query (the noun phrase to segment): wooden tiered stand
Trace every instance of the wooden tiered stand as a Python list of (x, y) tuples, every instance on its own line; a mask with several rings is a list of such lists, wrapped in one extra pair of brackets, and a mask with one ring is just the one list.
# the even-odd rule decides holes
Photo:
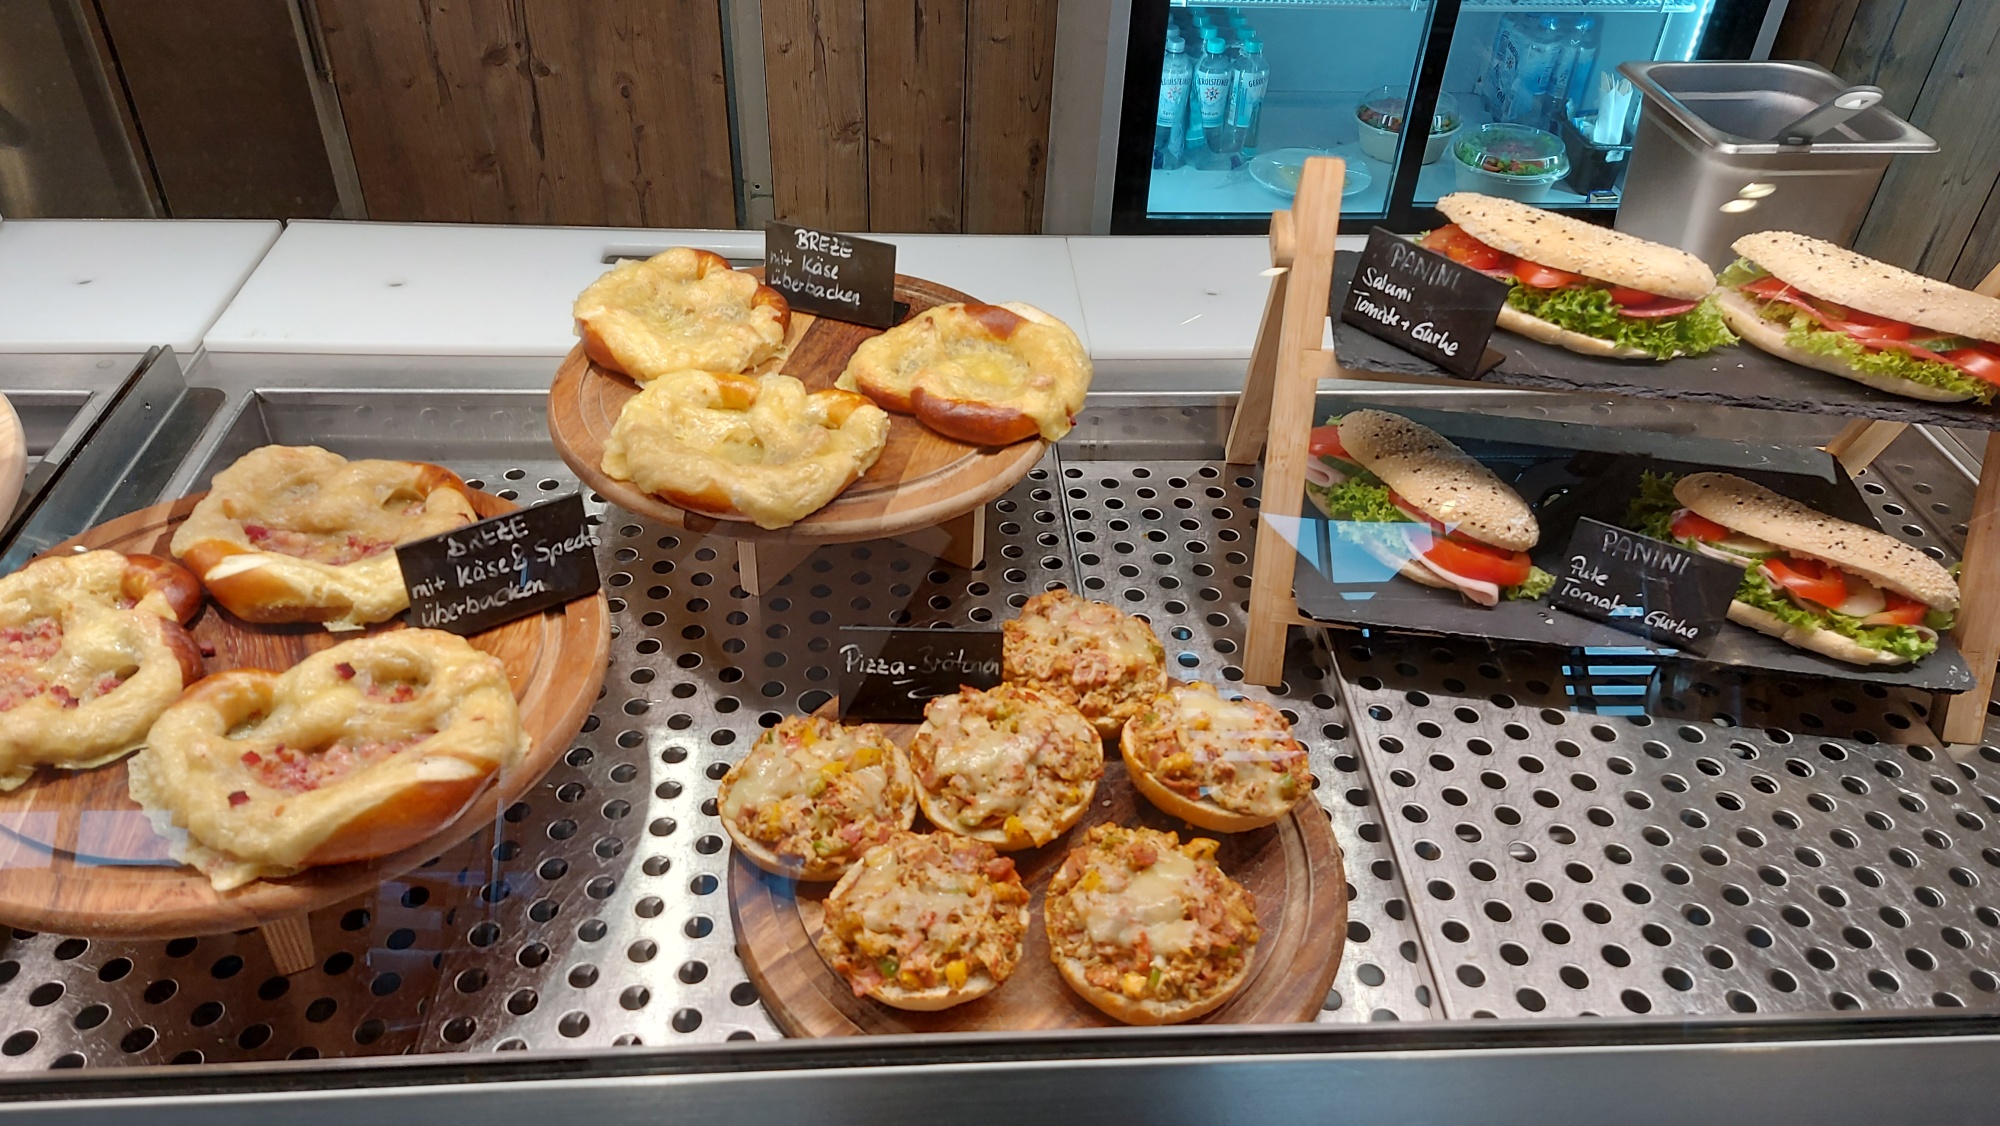
[[(1293, 591), (1305, 469), (1317, 393), (1321, 379), (1423, 382), (1425, 377), (1345, 369), (1324, 345), (1345, 164), (1336, 157), (1308, 159), (1291, 209), (1271, 215), (1271, 288), (1225, 448), (1227, 463), (1247, 466), (1264, 453), (1265, 463), (1243, 668), (1248, 681), (1271, 686), (1281, 681), (1286, 633), (1291, 625), (1325, 626), (1300, 614)], [(1945, 743), (1969, 744), (1981, 741), (2000, 656), (2000, 430), (1989, 431), (1966, 538), (1960, 582), (1962, 602), (1952, 636), (1976, 679), (1976, 687), (1962, 694), (1941, 694), (1930, 711), (1933, 729)], [(1900, 435), (1906, 423), (1857, 418), (1824, 447), (1852, 474), (1864, 469)], [(2000, 296), (2000, 266), (1974, 288), (1983, 295)]]

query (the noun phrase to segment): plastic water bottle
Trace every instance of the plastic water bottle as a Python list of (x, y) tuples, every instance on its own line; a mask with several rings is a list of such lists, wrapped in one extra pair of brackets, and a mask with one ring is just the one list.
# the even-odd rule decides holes
[(1220, 35), (1213, 35), (1205, 41), (1201, 60), (1195, 68), (1193, 89), (1201, 127), (1209, 149), (1218, 154), (1227, 154), (1236, 151), (1231, 142), (1232, 131), (1228, 119), (1229, 96), (1234, 80), (1234, 71), (1227, 56), (1226, 43)]
[(1157, 114), (1153, 167), (1160, 169), (1179, 168), (1183, 165), (1188, 104), (1192, 89), (1194, 66), (1186, 55), (1184, 42), (1178, 34), (1168, 36), (1167, 51), (1162, 69), (1162, 82)]
[(1562, 21), (1565, 38), (1565, 55), (1551, 88), (1549, 115), (1556, 123), (1571, 115), (1571, 105), (1578, 112), (1585, 111), (1594, 92), (1595, 65), (1601, 40), (1601, 28), (1598, 20), (1590, 16), (1569, 16)]
[(1257, 148), (1262, 113), (1268, 89), (1270, 70), (1263, 56), (1263, 44), (1253, 37), (1242, 42), (1242, 55), (1235, 64), (1230, 111), (1230, 120), (1235, 136), (1236, 147), (1247, 153)]

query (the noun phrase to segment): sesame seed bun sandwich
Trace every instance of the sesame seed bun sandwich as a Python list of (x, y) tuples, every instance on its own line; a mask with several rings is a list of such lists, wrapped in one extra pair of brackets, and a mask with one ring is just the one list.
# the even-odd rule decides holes
[(1742, 257), (1722, 273), (1717, 299), (1723, 318), (1747, 342), (1781, 358), (1904, 396), (1931, 401), (1992, 401), (2000, 384), (2000, 301), (1897, 268), (1818, 239), (1790, 232), (1766, 231), (1744, 236), (1731, 245)]
[(1527, 551), (1539, 541), (1539, 525), (1525, 502), (1494, 473), (1437, 432), (1402, 417), (1378, 410), (1352, 411), (1311, 432), (1305, 489), (1313, 504), (1337, 524), (1337, 534), (1360, 544), (1368, 553), (1416, 583), (1459, 592), (1474, 603), (1491, 607), (1503, 599), (1538, 599), (1554, 584), (1553, 576), (1533, 566)]
[(1499, 328), (1587, 355), (1624, 359), (1664, 359), (1701, 354), (1735, 342), (1711, 295), (1716, 279), (1706, 265), (1690, 253), (1518, 202), (1465, 191), (1444, 195), (1435, 206), (1452, 222), (1423, 236), (1419, 245), (1513, 285), (1497, 321)]
[(1678, 478), (1647, 474), (1627, 515), (1628, 526), (1746, 569), (1728, 612), (1729, 619), (1821, 655), (1860, 665), (1898, 665), (1916, 662), (1936, 649), (1940, 631), (1949, 629), (1961, 598), (1957, 584), (1946, 569), (1919, 549), (1877, 530), (1832, 517), (1753, 482), (1729, 474), (1705, 472)]

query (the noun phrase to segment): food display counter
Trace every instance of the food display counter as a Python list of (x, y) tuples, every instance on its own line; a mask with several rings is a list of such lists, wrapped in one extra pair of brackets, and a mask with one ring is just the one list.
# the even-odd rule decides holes
[[(762, 239), (746, 232), (524, 230), (293, 222), (164, 379), (166, 356), (0, 357), (0, 384), (24, 418), (32, 452), (74, 466), (116, 452), (119, 470), (57, 477), (67, 499), (10, 532), (11, 563), (128, 511), (201, 493), (239, 456), (269, 443), (443, 464), (473, 489), (521, 505), (582, 491), (611, 626), (602, 689), (545, 774), (492, 816), (369, 891), (314, 910), (290, 947), (255, 929), (137, 939), (14, 929), (0, 952), (0, 1115), (216, 1121), (422, 1115), (441, 1121), (525, 1121), (557, 1114), (865, 1120), (1070, 1118), (1213, 1122), (1273, 1116), (1364, 1121), (1684, 1121), (1694, 1116), (1978, 1120), (1978, 1076), (1994, 1065), (2000, 988), (1999, 749), (1934, 741), (1929, 693), (1856, 681), (1724, 669), (1628, 648), (1569, 649), (1370, 629), (1291, 629), (1275, 686), (1258, 685), (1245, 657), (1265, 468), (1226, 460), (1225, 443), (1273, 271), (1264, 238), (1200, 240), (1208, 274), (1174, 270), (1196, 239), (896, 237), (899, 271), (993, 301), (1026, 301), (1070, 324), (1099, 375), (1073, 429), (980, 511), (985, 558), (969, 570), (919, 538), (826, 543), (746, 591), (736, 538), (632, 515), (586, 489), (550, 438), (550, 379), (574, 343), (569, 301), (615, 262), (684, 244), (754, 263)], [(827, 706), (841, 689), (843, 625), (996, 630), (1056, 586), (1142, 617), (1160, 641), (1167, 675), (1272, 704), (1305, 749), (1312, 793), (1290, 816), (1324, 818), (1339, 849), (1344, 923), (1305, 938), (1339, 963), (1288, 1024), (1066, 1029), (1043, 1025), (821, 1040), (793, 1036), (792, 997), (765, 996), (739, 930), (745, 887), (794, 888), (740, 861), (721, 820), (718, 786), (769, 727)], [(1363, 408), (1617, 428), (1744, 459), (1779, 440), (1817, 473), (1843, 419), (1664, 400), (1456, 385), (1325, 383), (1314, 419)], [(1916, 427), (1852, 479), (1888, 532), (1955, 562), (1973, 518), (1978, 459), (1955, 431)], [(38, 864), (34, 830), (1, 814), (9, 866)], [(107, 867), (172, 862), (136, 853), (98, 858)]]

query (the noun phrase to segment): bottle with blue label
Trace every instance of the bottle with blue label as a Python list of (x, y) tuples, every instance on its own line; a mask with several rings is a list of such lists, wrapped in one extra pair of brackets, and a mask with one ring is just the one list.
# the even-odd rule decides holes
[(1184, 162), (1188, 105), (1192, 90), (1194, 66), (1187, 56), (1183, 39), (1176, 32), (1169, 35), (1166, 54), (1162, 70), (1162, 82), (1157, 115), (1153, 167), (1160, 169), (1180, 168)]
[(1228, 115), (1229, 96), (1234, 80), (1234, 70), (1227, 56), (1227, 44), (1220, 35), (1211, 35), (1204, 43), (1202, 59), (1195, 68), (1193, 89), (1194, 103), (1207, 146), (1213, 153), (1226, 154), (1235, 151), (1231, 143)]
[(1246, 153), (1254, 152), (1258, 145), (1262, 111), (1268, 90), (1270, 71), (1263, 55), (1263, 44), (1253, 36), (1242, 43), (1242, 56), (1235, 63), (1229, 112), (1236, 148)]

